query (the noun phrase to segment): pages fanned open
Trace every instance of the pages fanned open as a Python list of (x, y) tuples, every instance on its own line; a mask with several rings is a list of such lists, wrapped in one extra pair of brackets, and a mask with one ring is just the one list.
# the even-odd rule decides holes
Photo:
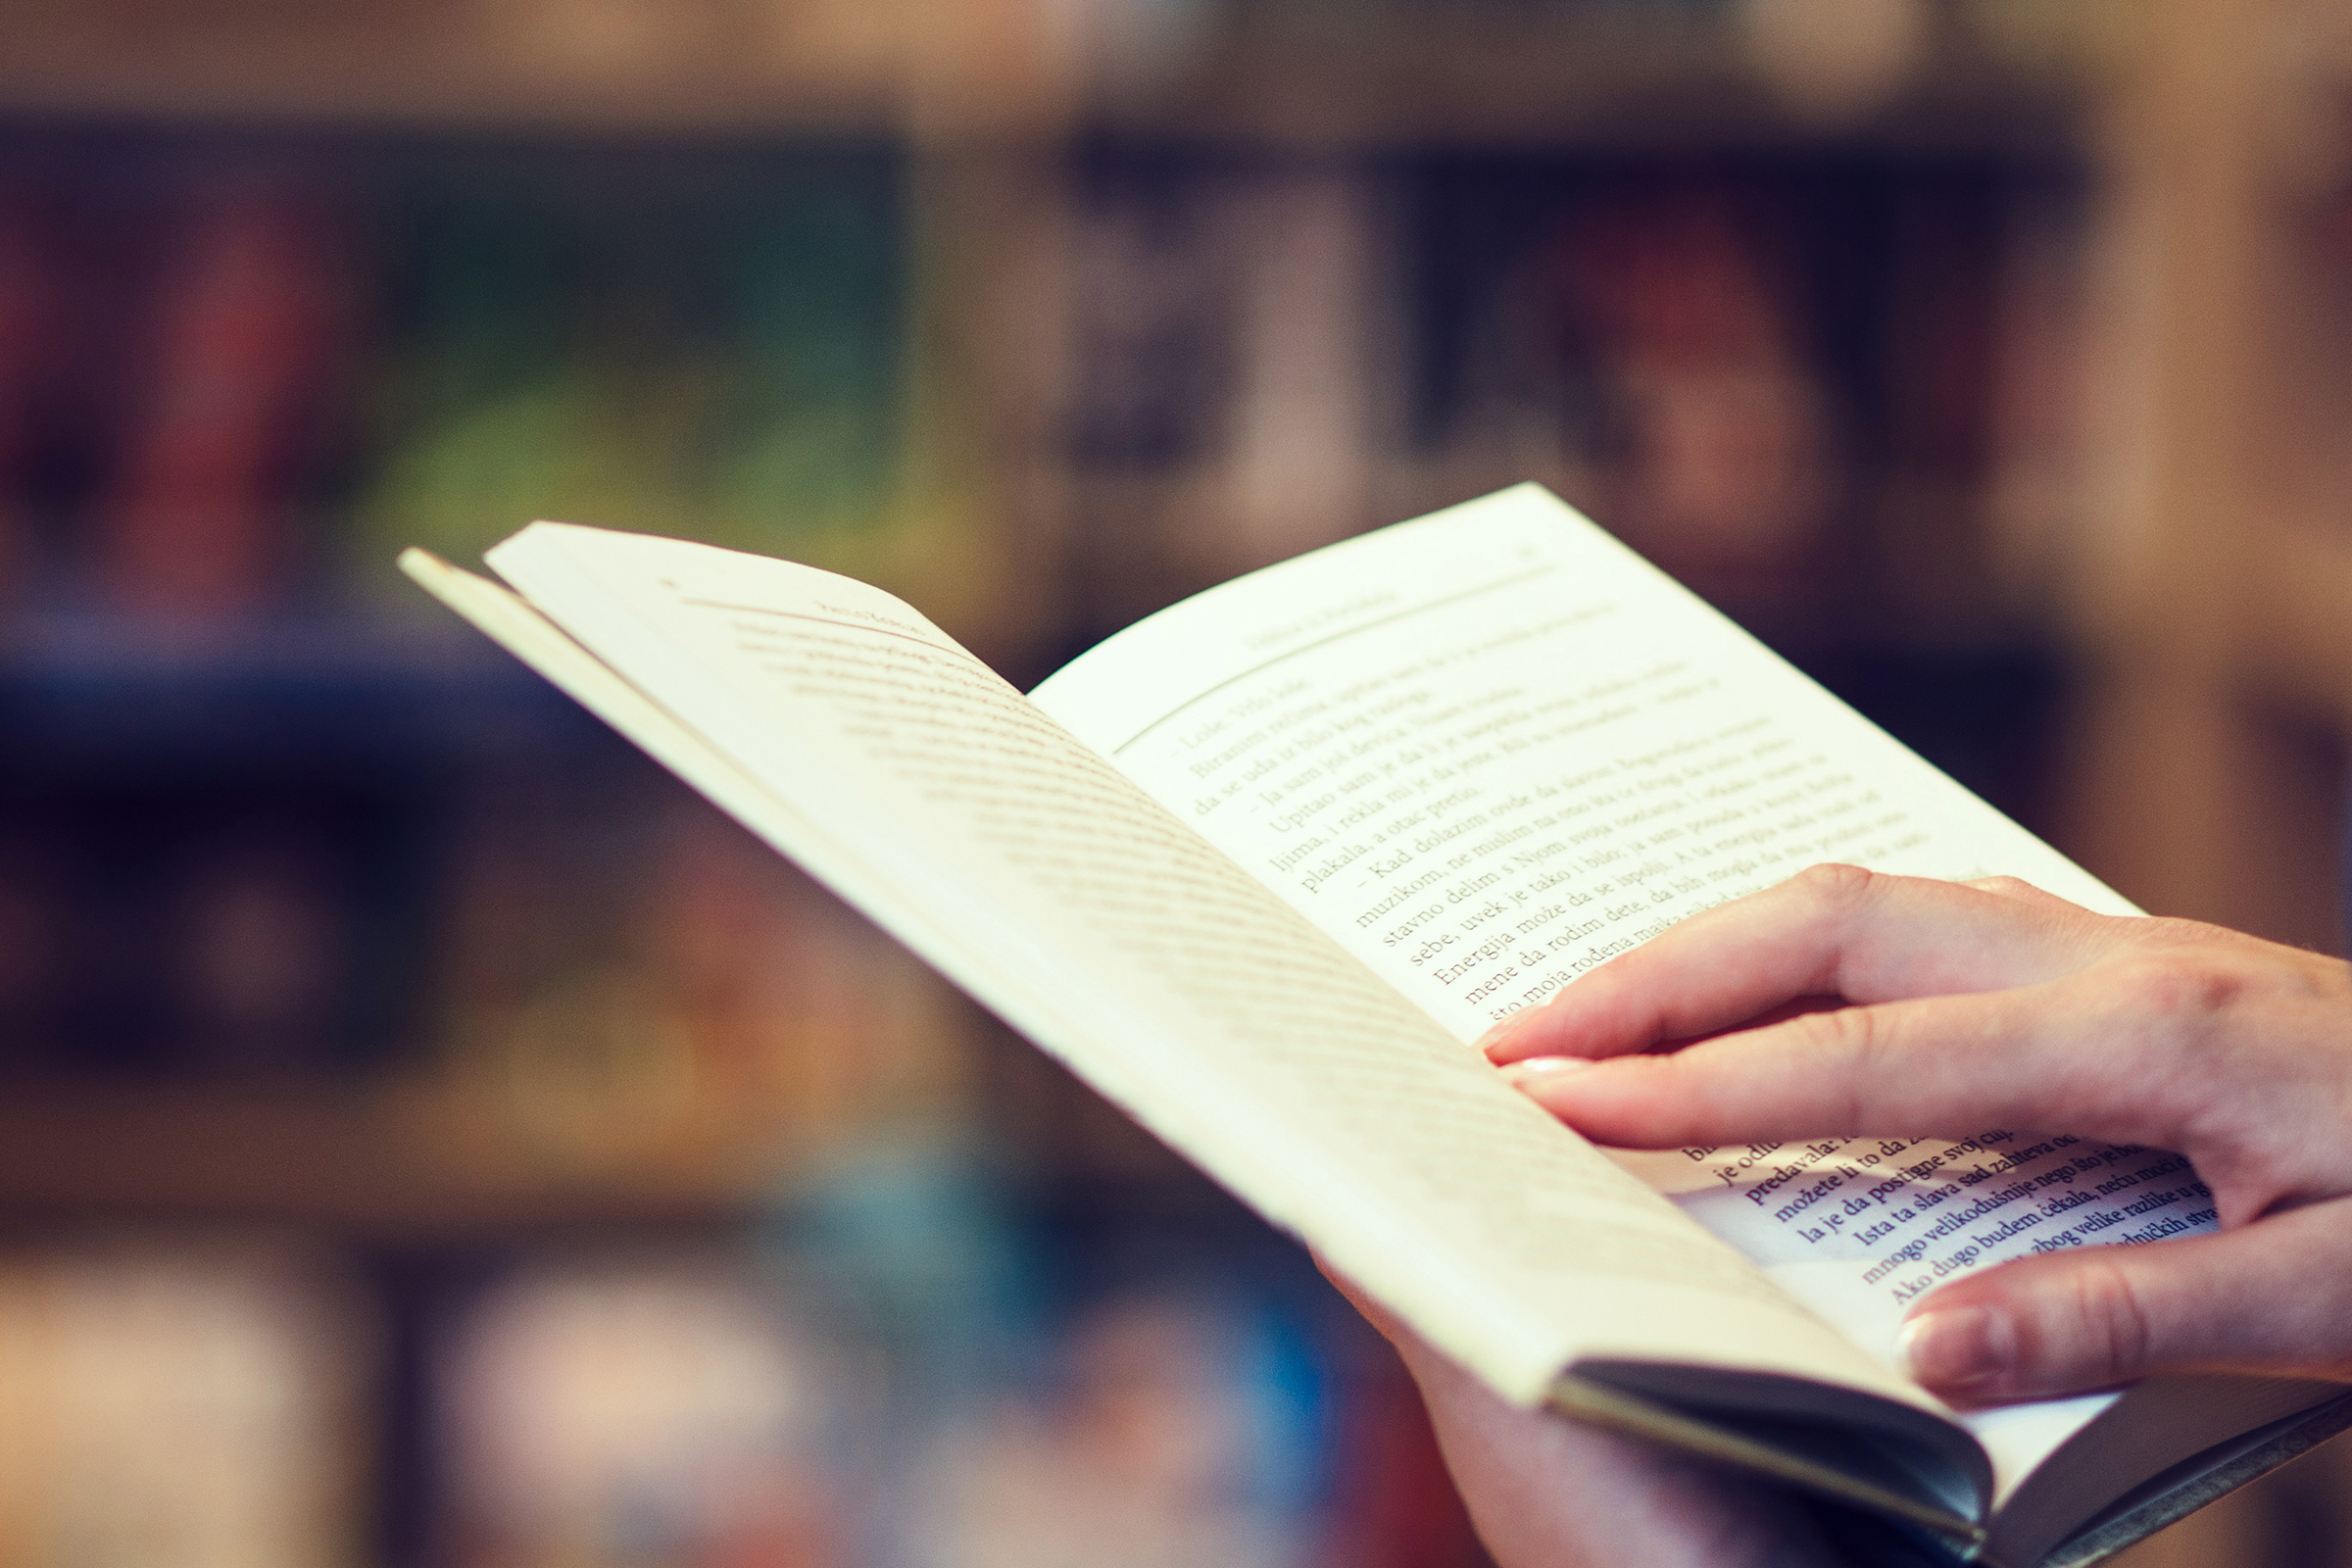
[(412, 550), (402, 565), (428, 590), (792, 858), (1277, 1225), (1297, 1234), (1509, 1399), (1651, 1433), (1870, 1512), (1930, 1559), (2085, 1564), (2352, 1422), (2333, 1386), (2216, 1378), (1960, 1417), (1901, 1376), (1891, 1346), (1906, 1303), (1941, 1280), (2042, 1247), (2153, 1241), (2214, 1224), (2205, 1191), (2175, 1155), (1995, 1131), (1956, 1144), (1895, 1139), (1639, 1154), (1596, 1151), (1508, 1088), (1464, 1042), (1684, 916), (1831, 858), (1935, 877), (2013, 873), (2094, 908), (2131, 912), (2115, 895), (1900, 747), (1544, 491), (1526, 485), (1243, 577), (1153, 616), (1093, 650), (1025, 698), (902, 601), (821, 570), (676, 541), (537, 522), (489, 553), (508, 589)]

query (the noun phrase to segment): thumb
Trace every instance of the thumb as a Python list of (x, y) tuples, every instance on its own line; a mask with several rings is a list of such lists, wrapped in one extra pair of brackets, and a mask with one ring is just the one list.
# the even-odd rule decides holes
[(2352, 1298), (2352, 1200), (2339, 1200), (2270, 1217), (2230, 1232), (2138, 1246), (2104, 1247), (2020, 1259), (1948, 1286), (1927, 1298), (1904, 1324), (1901, 1346), (1910, 1372), (1923, 1386), (1954, 1404), (1983, 1405), (2108, 1388), (2159, 1373), (2231, 1371), (2340, 1377), (2352, 1372), (2352, 1333), (2344, 1307)]

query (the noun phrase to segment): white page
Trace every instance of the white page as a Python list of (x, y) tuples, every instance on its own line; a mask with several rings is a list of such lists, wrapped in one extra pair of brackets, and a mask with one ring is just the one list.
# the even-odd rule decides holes
[(1298, 1231), (1507, 1396), (1531, 1403), (1564, 1363), (1583, 1354), (1780, 1370), (1924, 1403), (1653, 1195), (1526, 1102), (1400, 999), (913, 612), (879, 591), (812, 569), (666, 541), (540, 523), (492, 553), (495, 565), (626, 681), (535, 647), (531, 612), (485, 586), (448, 596), (469, 616), (623, 728), (1273, 1219)]
[[(2009, 873), (2102, 911), (2136, 912), (2119, 897), (1886, 736), (1548, 493), (1531, 484), (1239, 578), (1122, 632), (1041, 685), (1035, 699), (1463, 1041), (1687, 915), (1831, 859), (1951, 879)], [(1932, 1285), (2070, 1235), (2078, 1242), (2209, 1227), (2212, 1204), (2174, 1155), (1990, 1134), (1976, 1148), (1899, 1139), (1620, 1156), (1888, 1367), (1905, 1306)], [(1969, 1417), (2005, 1490), (2109, 1401), (2095, 1396)]]

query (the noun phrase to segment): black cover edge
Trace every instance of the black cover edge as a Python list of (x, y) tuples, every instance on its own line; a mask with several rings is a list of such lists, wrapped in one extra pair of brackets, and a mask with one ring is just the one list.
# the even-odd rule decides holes
[(1769, 1477), (1833, 1500), (1904, 1521), (1948, 1544), (1956, 1561), (1974, 1561), (1988, 1534), (1984, 1528), (1957, 1515), (1664, 1406), (1569, 1375), (1556, 1381), (1546, 1396), (1548, 1407), (1571, 1418), (1623, 1431)]
[(2170, 1525), (2317, 1448), (2352, 1425), (2352, 1392), (2297, 1416), (2286, 1431), (2214, 1469), (2192, 1477), (2090, 1530), (2069, 1539), (2044, 1557), (2036, 1568), (2091, 1568)]

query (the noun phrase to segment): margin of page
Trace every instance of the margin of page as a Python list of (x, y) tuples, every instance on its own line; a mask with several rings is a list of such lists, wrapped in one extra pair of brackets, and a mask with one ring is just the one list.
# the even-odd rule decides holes
[[(955, 983), (1019, 1031), (1066, 1061), (1075, 1054), (1062, 1043), (1085, 1038), (1085, 1030), (1037, 1000), (1030, 988), (1002, 984), (997, 964), (959, 940), (952, 927), (896, 894), (891, 880), (803, 816), (681, 718), (612, 669), (521, 596), (414, 549), (400, 559), (404, 570), (458, 613), (542, 674), (917, 951)], [(1444, 1331), (1494, 1313), (1463, 1277), (1453, 1286), (1424, 1275), (1396, 1299), (1418, 1298), (1426, 1312), (1433, 1293), (1451, 1302), (1418, 1326), (1463, 1362), (1477, 1366), (1513, 1401), (1533, 1405), (1559, 1369), (1559, 1359), (1504, 1375), (1488, 1347)], [(1180, 1148), (1204, 1152), (1234, 1143), (1234, 1129), (1189, 1126), (1179, 1135), (1166, 1115), (1144, 1114), (1142, 1107), (1166, 1104), (1169, 1100), (1098, 1053), (1083, 1053), (1092, 1086)], [(1336, 1266), (1364, 1280), (1396, 1283), (1394, 1257), (1420, 1245), (1395, 1233), (1385, 1244), (1368, 1233), (1385, 1229), (1373, 1215), (1359, 1220), (1316, 1239)], [(1211, 1161), (1211, 1174), (1224, 1186), (1252, 1192), (1251, 1204), (1274, 1223), (1298, 1235), (1304, 1213), (1345, 1207), (1338, 1198), (1315, 1198), (1294, 1178), (1278, 1178), (1289, 1203), (1273, 1207), (1259, 1182), (1236, 1182), (1231, 1159)]]

